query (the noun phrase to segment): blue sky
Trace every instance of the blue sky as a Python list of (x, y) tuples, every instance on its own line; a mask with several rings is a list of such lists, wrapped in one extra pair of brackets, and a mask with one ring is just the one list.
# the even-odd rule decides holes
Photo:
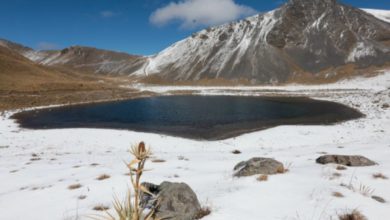
[[(24, 44), (35, 49), (51, 49), (62, 48), (72, 45), (82, 45), (137, 54), (149, 55), (158, 52), (173, 43), (208, 25), (212, 25), (250, 15), (257, 12), (267, 11), (277, 7), (284, 1), (280, 0), (268, 0), (264, 1), (256, 0), (164, 0), (0, 0), (0, 37)], [(389, 0), (345, 0), (341, 2), (359, 7), (386, 9), (390, 9)]]

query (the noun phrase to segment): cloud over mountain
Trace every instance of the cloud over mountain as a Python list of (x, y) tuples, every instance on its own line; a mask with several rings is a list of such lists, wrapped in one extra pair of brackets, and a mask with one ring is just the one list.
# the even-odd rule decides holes
[(251, 15), (256, 13), (256, 10), (248, 6), (238, 4), (233, 1), (235, 0), (185, 0), (178, 2), (171, 2), (167, 5), (154, 11), (150, 17), (150, 22), (155, 25), (159, 26), (163, 26), (173, 21), (180, 21), (180, 28), (192, 28), (200, 26), (205, 26), (216, 25), (235, 20), (242, 17)]

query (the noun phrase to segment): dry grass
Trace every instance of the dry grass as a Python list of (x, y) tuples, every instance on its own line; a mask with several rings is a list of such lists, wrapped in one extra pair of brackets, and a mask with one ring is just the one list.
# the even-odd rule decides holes
[(339, 165), (336, 167), (336, 170), (346, 170), (347, 168), (345, 166)]
[(374, 192), (375, 190), (368, 186), (363, 184), (360, 184), (359, 189), (359, 191), (362, 195), (367, 196), (371, 196)]
[(292, 167), (292, 163), (288, 163), (287, 165), (284, 165), (280, 167), (278, 167), (277, 172), (279, 174), (283, 174), (289, 172), (291, 167)]
[[(140, 206), (140, 201), (142, 193), (146, 193), (154, 197), (156, 196), (151, 193), (144, 187), (140, 184), (142, 175), (144, 171), (145, 161), (150, 157), (151, 153), (150, 149), (145, 146), (144, 142), (140, 142), (140, 143), (131, 147), (130, 153), (133, 155), (134, 159), (130, 162), (126, 164), (129, 170), (129, 174), (132, 188), (128, 190), (126, 198), (122, 202), (116, 197), (114, 197), (113, 207), (116, 215), (106, 212), (106, 216), (95, 218), (93, 219), (118, 220), (151, 220), (154, 213), (154, 209), (150, 210), (145, 216), (145, 209)], [(134, 193), (134, 199), (130, 196)]]
[(367, 220), (367, 218), (357, 210), (353, 210), (352, 212), (340, 215), (339, 216), (339, 220)]
[(333, 191), (332, 196), (339, 198), (345, 197), (344, 196), (342, 193), (338, 192), (334, 192)]
[(257, 180), (261, 182), (269, 180), (268, 179), (268, 175), (259, 175), (261, 176), (257, 177)]
[(78, 183), (77, 184), (73, 184), (68, 186), (69, 191), (70, 190), (74, 190), (82, 187), (82, 185)]
[(196, 220), (201, 219), (206, 216), (208, 216), (211, 212), (210, 208), (206, 207), (202, 207), (204, 208), (201, 208), (195, 217)]
[(236, 149), (237, 150), (234, 150), (230, 153), (235, 154), (241, 154), (242, 152)]
[(96, 211), (105, 211), (109, 210), (109, 207), (107, 206), (101, 205), (97, 205), (93, 207), (93, 210)]
[(100, 181), (110, 178), (110, 175), (104, 174), (100, 175), (99, 177), (95, 178)]
[(370, 197), (374, 192), (375, 190), (368, 186), (361, 183), (360, 183), (359, 187), (356, 187), (351, 183), (347, 185), (342, 183), (341, 186), (345, 187), (350, 190), (354, 192), (357, 192), (364, 196)]
[(38, 157), (34, 157), (29, 160), (31, 161), (38, 161), (42, 159)]
[(330, 177), (330, 180), (333, 180), (341, 177), (342, 176), (341, 173), (338, 173), (336, 172), (331, 174), (333, 175)]
[(152, 160), (151, 161), (151, 162), (156, 163), (163, 163), (167, 161), (163, 159), (154, 159)]
[(373, 178), (376, 179), (381, 179), (386, 180), (389, 178), (381, 173), (375, 173), (374, 175), (373, 173)]

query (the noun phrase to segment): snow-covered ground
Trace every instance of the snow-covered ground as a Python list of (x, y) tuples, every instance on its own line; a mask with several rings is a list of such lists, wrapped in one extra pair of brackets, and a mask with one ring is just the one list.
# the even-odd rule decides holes
[[(373, 78), (352, 80), (324, 86), (289, 86), (285, 87), (215, 88), (191, 87), (203, 94), (224, 94), (259, 95), (277, 92), (290, 95), (308, 95), (314, 98), (337, 101), (361, 110), (368, 117), (331, 126), (282, 126), (221, 141), (197, 141), (161, 135), (118, 130), (92, 129), (22, 130), (13, 120), (9, 119), (11, 112), (5, 113), (0, 119), (0, 219), (9, 220), (26, 219), (43, 220), (87, 219), (92, 214), (104, 214), (91, 210), (97, 205), (111, 206), (113, 195), (124, 197), (129, 181), (123, 161), (131, 159), (127, 151), (131, 145), (143, 140), (151, 147), (155, 158), (162, 159), (167, 162), (159, 163), (148, 162), (146, 166), (151, 169), (144, 175), (144, 180), (155, 183), (166, 181), (186, 182), (192, 187), (203, 205), (211, 208), (212, 212), (205, 220), (266, 219), (285, 219), (308, 220), (337, 219), (335, 215), (357, 208), (371, 220), (390, 219), (390, 203), (379, 203), (358, 190), (362, 187), (367, 187), (376, 195), (390, 201), (390, 180), (373, 178), (373, 174), (380, 173), (390, 177), (390, 108), (384, 109), (382, 104), (390, 104), (390, 71)], [(257, 181), (255, 176), (243, 178), (232, 178), (234, 164), (257, 156), (272, 157), (282, 162), (290, 168), (288, 173), (268, 177), (268, 181), (262, 182)], [(336, 170), (336, 165), (320, 165), (315, 163), (315, 159), (325, 153), (337, 154), (361, 154), (379, 163), (379, 165), (370, 167), (349, 168), (345, 170)], [(141, 87), (149, 90), (167, 93), (171, 91), (186, 88)], [(80, 188), (69, 191), (68, 186), (78, 183), (82, 184)], [(102, 174), (108, 174), (110, 178), (100, 181), (95, 179)], [(341, 192), (345, 197), (339, 198), (331, 195), (335, 192)], [(350, 190), (340, 184), (353, 185), (357, 190)], [(239, 149), (243, 154), (231, 154), (233, 149)]]
[(390, 23), (390, 10), (371, 9), (361, 9), (373, 15), (379, 19), (380, 19), (389, 23)]

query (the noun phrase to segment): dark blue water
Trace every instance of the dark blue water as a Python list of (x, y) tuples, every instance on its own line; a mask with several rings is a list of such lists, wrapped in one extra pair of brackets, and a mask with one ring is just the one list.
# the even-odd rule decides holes
[(91, 128), (110, 128), (159, 133), (192, 138), (213, 140), (236, 136), (247, 132), (285, 124), (328, 124), (360, 117), (362, 116), (359, 112), (337, 103), (301, 98), (277, 98), (230, 96), (164, 96), (105, 103), (70, 106), (23, 112), (13, 116), (23, 127), (37, 129), (86, 127)]

